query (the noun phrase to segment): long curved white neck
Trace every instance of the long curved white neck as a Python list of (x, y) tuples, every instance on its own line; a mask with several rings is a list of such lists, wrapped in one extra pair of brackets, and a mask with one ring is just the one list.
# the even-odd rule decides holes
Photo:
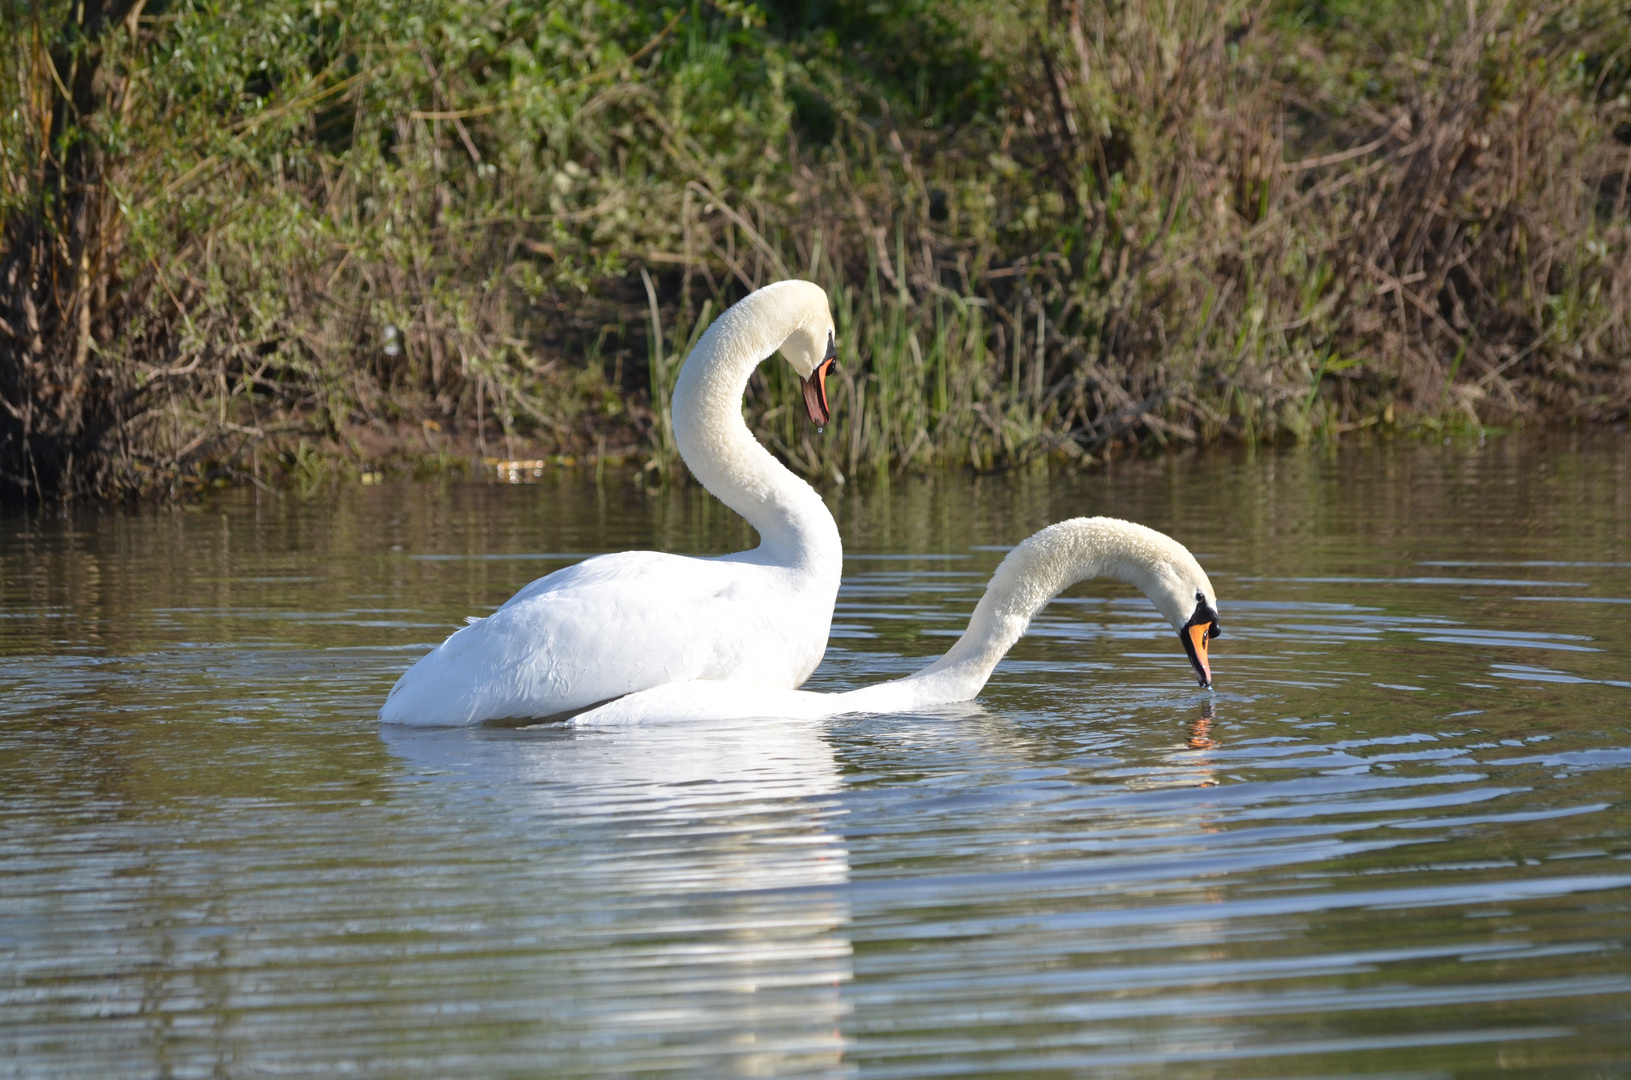
[(673, 429), (679, 453), (696, 479), (711, 493), (750, 522), (761, 537), (760, 552), (776, 564), (807, 568), (832, 565), (841, 555), (841, 543), (833, 517), (813, 488), (790, 472), (756, 441), (742, 418), (742, 403), (747, 381), (759, 364), (781, 347), (795, 329), (830, 317), (824, 292), (807, 282), (788, 281), (761, 288), (727, 310), (710, 325), (684, 364), (672, 396)]
[(646, 719), (790, 717), (816, 718), (852, 712), (891, 712), (971, 700), (979, 694), (997, 663), (1026, 631), (1033, 616), (1062, 590), (1089, 577), (1109, 577), (1139, 588), (1175, 628), (1183, 624), (1200, 596), (1213, 594), (1202, 570), (1184, 546), (1160, 532), (1114, 518), (1077, 518), (1048, 527), (1016, 547), (997, 568), (964, 633), (945, 655), (911, 676), (838, 694), (776, 689), (726, 682), (700, 681), (659, 686), (612, 702), (577, 718), (580, 723), (615, 723)]
[(1010, 552), (996, 570), (971, 618), (968, 628), (947, 653), (920, 671), (893, 682), (845, 693), (846, 704), (855, 708), (893, 708), (933, 705), (973, 699), (985, 684), (997, 663), (1027, 630), (1032, 618), (1066, 587), (1091, 578), (1108, 577), (1136, 587), (1161, 606), (1161, 571), (1183, 547), (1160, 532), (1126, 521), (1103, 517), (1070, 519), (1041, 530)]

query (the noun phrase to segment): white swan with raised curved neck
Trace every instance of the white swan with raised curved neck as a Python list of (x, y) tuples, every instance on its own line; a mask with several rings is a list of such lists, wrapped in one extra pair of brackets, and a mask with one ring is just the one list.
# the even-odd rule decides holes
[(1087, 578), (1108, 577), (1136, 587), (1148, 597), (1177, 632), (1201, 686), (1212, 685), (1207, 643), (1219, 633), (1215, 594), (1204, 570), (1182, 544), (1155, 530), (1115, 518), (1075, 518), (1043, 529), (1013, 549), (997, 568), (963, 635), (945, 655), (916, 673), (896, 680), (839, 694), (769, 688), (725, 681), (677, 683), (630, 695), (575, 717), (573, 723), (581, 726), (661, 720), (769, 717), (813, 718), (857, 712), (895, 712), (971, 700), (981, 691), (997, 663), (1026, 631), (1033, 617), (1062, 590)]
[(673, 431), (681, 456), (702, 486), (754, 525), (762, 542), (752, 550), (710, 559), (641, 550), (598, 556), (533, 581), (491, 615), (456, 631), (399, 678), (379, 713), (382, 723), (460, 725), (500, 719), (542, 718), (565, 714), (668, 682), (726, 680), (764, 688), (794, 689), (810, 675), (824, 652), (842, 567), (842, 546), (833, 516), (813, 488), (786, 469), (755, 440), (741, 417), (746, 382), (758, 364), (778, 349), (800, 375), (811, 421), (824, 426), (829, 414), (824, 382), (835, 364), (833, 325), (825, 292), (808, 281), (785, 281), (757, 290), (722, 314), (705, 332), (679, 374), (672, 400)]

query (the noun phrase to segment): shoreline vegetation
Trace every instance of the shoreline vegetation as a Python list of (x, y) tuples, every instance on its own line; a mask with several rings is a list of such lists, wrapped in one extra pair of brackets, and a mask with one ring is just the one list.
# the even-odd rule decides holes
[(1626, 0), (951, 0), (759, 2), (265, 0), (241, 5), (131, 0), (0, 0), (0, 501), (59, 499), (457, 468), (472, 462), (637, 461), (663, 479), (680, 471), (663, 410), (681, 362), (709, 319), (757, 285), (800, 275), (829, 290), (840, 338), (833, 425), (819, 438), (803, 421), (793, 373), (770, 362), (751, 381), (745, 410), (757, 435), (794, 469), (819, 482), (945, 465), (995, 469), (1045, 457), (1087, 462), (1143, 447), (1319, 438), (1375, 427), (1623, 421), (1631, 410), (1631, 3)]

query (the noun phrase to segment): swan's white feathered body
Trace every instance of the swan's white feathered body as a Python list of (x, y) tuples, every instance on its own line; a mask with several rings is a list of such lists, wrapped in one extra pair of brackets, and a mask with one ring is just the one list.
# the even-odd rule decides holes
[(540, 579), (487, 617), (458, 630), (405, 674), (380, 714), (385, 722), (464, 724), (490, 719), (543, 717), (579, 709), (664, 683), (686, 680), (739, 680), (759, 687), (797, 687), (822, 659), (836, 589), (825, 589), (782, 566), (750, 561), (759, 551), (709, 560), (645, 551), (599, 556)]
[(806, 380), (824, 379), (832, 353), (832, 325), (825, 292), (809, 282), (783, 282), (758, 290), (723, 314), (709, 327), (685, 364), (674, 391), (672, 411), (676, 443), (693, 476), (758, 530), (762, 543), (751, 551), (710, 559), (655, 552), (626, 552), (595, 557), (532, 582), (491, 615), (457, 631), (400, 678), (380, 711), (381, 722), (442, 725), (554, 716), (676, 680), (727, 680), (767, 688), (796, 688), (815, 669), (824, 651), (842, 566), (842, 547), (833, 518), (816, 491), (779, 464), (752, 436), (740, 416), (746, 381), (759, 362), (779, 348)]
[(1028, 629), (1031, 619), (1062, 590), (1079, 581), (1102, 576), (1117, 579), (1141, 590), (1178, 632), (1202, 685), (1211, 685), (1206, 643), (1218, 633), (1215, 593), (1203, 569), (1183, 545), (1154, 529), (1112, 518), (1078, 518), (1048, 526), (1017, 546), (998, 566), (963, 635), (946, 654), (918, 672), (897, 680), (842, 693), (822, 693), (728, 681), (677, 682), (627, 696), (575, 717), (574, 724), (589, 725), (685, 719), (814, 718), (858, 712), (894, 712), (966, 701), (978, 695), (998, 662)]

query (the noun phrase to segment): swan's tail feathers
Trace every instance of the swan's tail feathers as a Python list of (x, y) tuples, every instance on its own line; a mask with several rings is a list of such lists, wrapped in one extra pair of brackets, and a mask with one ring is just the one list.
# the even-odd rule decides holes
[(482, 621), (484, 617), (468, 616), (465, 619), (465, 625), (473, 625)]

